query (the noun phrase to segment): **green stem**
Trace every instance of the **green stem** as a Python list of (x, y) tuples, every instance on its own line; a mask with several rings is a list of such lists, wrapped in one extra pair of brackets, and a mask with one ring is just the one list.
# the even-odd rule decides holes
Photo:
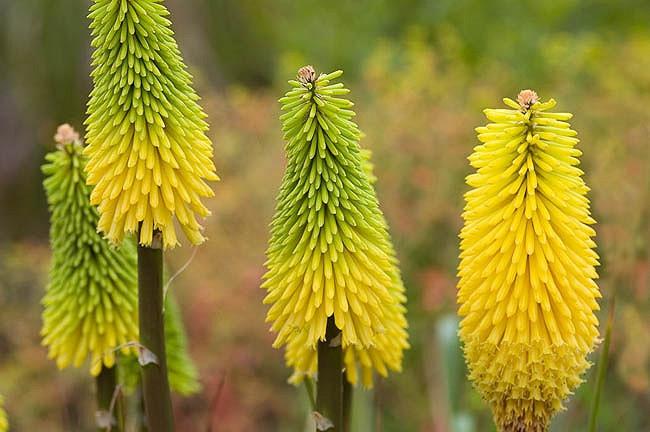
[(159, 432), (170, 432), (174, 431), (171, 397), (167, 371), (164, 332), (162, 274), (163, 265), (162, 260), (162, 234), (155, 230), (151, 247), (138, 246), (139, 329), (141, 346), (155, 355), (155, 362), (148, 362), (142, 366), (142, 383), (147, 423), (149, 430)]
[(330, 420), (334, 427), (327, 430), (338, 432), (343, 432), (343, 394), (342, 387), (343, 381), (342, 370), (342, 351), (340, 337), (340, 331), (336, 326), (333, 317), (329, 317), (327, 322), (326, 335), (326, 340), (318, 343), (318, 379), (316, 404), (318, 413)]
[[(124, 430), (124, 422), (123, 409), (120, 396), (115, 394), (117, 384), (116, 373), (116, 366), (108, 368), (103, 366), (100, 373), (96, 378), (96, 387), (97, 409), (101, 412), (106, 413), (116, 420), (117, 428), (115, 429), (119, 432)], [(115, 396), (116, 398), (113, 408), (110, 406)], [(97, 430), (104, 431), (107, 429), (99, 426)]]
[(144, 398), (142, 387), (142, 383), (140, 382), (137, 389), (135, 396), (136, 402), (135, 409), (136, 413), (135, 418), (135, 431), (140, 432), (148, 432), (148, 429), (146, 423), (145, 407)]
[(351, 420), (353, 393), (353, 388), (349, 381), (343, 375), (343, 432), (350, 432), (351, 428)]
[(597, 428), (596, 424), (599, 408), (600, 399), (608, 366), (609, 354), (609, 349), (611, 338), (611, 332), (613, 324), (615, 305), (615, 297), (612, 295), (608, 313), (608, 319), (605, 332), (605, 337), (598, 364), (596, 384), (596, 388), (592, 404), (588, 432), (596, 432)]

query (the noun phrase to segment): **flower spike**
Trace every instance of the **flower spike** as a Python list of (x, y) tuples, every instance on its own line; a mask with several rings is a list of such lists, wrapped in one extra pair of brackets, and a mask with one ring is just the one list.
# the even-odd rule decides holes
[(568, 122), (572, 114), (550, 112), (556, 101), (541, 102), (533, 90), (523, 90), (516, 101), (504, 98), (505, 104), (513, 109), (487, 109), (483, 112), (491, 123), (476, 129), (480, 143), (468, 159), (476, 172), (466, 178), (471, 190), (465, 194), (464, 223), (461, 233), (458, 293), (459, 313), (462, 318), (459, 331), (469, 369), (469, 377), (492, 409), (498, 429), (503, 432), (546, 431), (552, 416), (562, 408), (562, 403), (581, 382), (581, 376), (589, 367), (586, 357), (593, 349), (598, 337), (598, 321), (593, 311), (600, 309), (596, 300), (601, 296), (596, 284), (598, 259), (595, 248), (593, 223), (586, 195), (589, 189), (582, 178), (583, 172), (578, 168), (581, 151), (575, 148), (579, 141)]
[(200, 198), (214, 196), (206, 182), (219, 180), (214, 169), (212, 144), (205, 134), (208, 128), (204, 113), (198, 103), (199, 98), (191, 86), (191, 78), (183, 62), (167, 18), (168, 12), (161, 0), (94, 0), (90, 13), (93, 42), (92, 67), (93, 87), (88, 104), (87, 132), (88, 184), (93, 185), (91, 203), (98, 206), (100, 217), (98, 227), (113, 243), (120, 243), (126, 234), (139, 231), (139, 244), (150, 247), (154, 230), (161, 230), (165, 248), (174, 247), (178, 242), (174, 225), (175, 218), (191, 243), (200, 245), (204, 240), (197, 217), (206, 217), (210, 213)]
[[(388, 376), (388, 370), (400, 372), (402, 366), (403, 351), (409, 347), (407, 329), (408, 325), (405, 316), (405, 292), (392, 243), (389, 238), (388, 251), (395, 263), (391, 277), (392, 283), (389, 289), (396, 302), (385, 307), (386, 321), (386, 327), (384, 331), (376, 336), (374, 345), (367, 347), (350, 345), (345, 348), (343, 356), (346, 379), (353, 385), (357, 384), (360, 373), (362, 384), (367, 388), (371, 388), (373, 384), (373, 370), (383, 377)], [(317, 351), (304, 342), (304, 338), (296, 337), (289, 341), (285, 355), (287, 365), (293, 368), (294, 372), (289, 381), (294, 384), (298, 384), (307, 376), (315, 376), (317, 371)], [(373, 173), (373, 166), (371, 162), (371, 151), (367, 149), (360, 149), (362, 167), (370, 183), (374, 185), (376, 178)], [(387, 226), (385, 219), (383, 223)]]
[[(90, 188), (86, 185), (84, 168), (86, 161), (78, 134), (67, 124), (59, 127), (56, 137), (58, 149), (48, 154), (42, 170), (45, 175), (44, 186), (51, 215), (50, 240), (53, 254), (49, 277), (49, 281), (43, 301), (44, 308), (42, 332), (43, 344), (49, 346), (49, 357), (56, 359), (59, 369), (71, 365), (79, 367), (90, 357), (90, 373), (96, 377), (104, 366), (110, 369), (115, 363), (116, 348), (138, 339), (135, 248), (133, 242), (126, 242), (119, 248), (112, 247), (97, 233), (96, 228), (99, 217), (96, 210), (89, 202)], [(122, 352), (129, 353), (130, 349), (122, 348)]]
[(333, 317), (336, 327), (341, 330), (341, 342), (348, 368), (348, 380), (356, 382), (357, 363), (362, 366), (366, 385), (372, 384), (371, 371), (375, 369), (385, 376), (387, 368), (399, 370), (403, 348), (407, 347), (404, 289), (384, 217), (379, 208), (374, 189), (363, 166), (364, 162), (359, 146), (360, 131), (353, 121), (352, 101), (340, 97), (350, 92), (342, 84), (332, 82), (342, 75), (342, 70), (318, 76), (312, 66), (300, 68), (297, 79), (289, 82), (292, 88), (280, 101), (284, 113), (281, 117), (288, 161), (272, 226), (263, 287), (269, 291), (264, 303), (271, 304), (267, 319), (278, 334), (274, 346), (287, 345), (286, 362), (295, 369), (294, 380), (316, 371), (316, 343), (325, 340), (328, 317)]

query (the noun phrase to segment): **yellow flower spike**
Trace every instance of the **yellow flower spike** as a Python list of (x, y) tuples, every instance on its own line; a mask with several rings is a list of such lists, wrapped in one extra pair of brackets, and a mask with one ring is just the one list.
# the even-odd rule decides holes
[(328, 317), (333, 317), (336, 327), (341, 330), (341, 344), (345, 354), (349, 380), (356, 382), (356, 364), (362, 365), (366, 385), (371, 385), (372, 369), (384, 375), (388, 369), (399, 370), (403, 351), (407, 346), (404, 290), (385, 219), (379, 208), (375, 192), (365, 167), (359, 144), (360, 132), (353, 120), (352, 102), (342, 97), (349, 92), (342, 84), (333, 81), (342, 75), (342, 70), (318, 76), (310, 65), (299, 70), (298, 80), (290, 81), (291, 89), (280, 101), (284, 113), (281, 117), (287, 152), (287, 168), (278, 199), (277, 210), (272, 225), (263, 287), (269, 292), (264, 302), (271, 305), (267, 317), (273, 331), (278, 333), (274, 347), (287, 346), (286, 361), (295, 371), (292, 381), (298, 381), (306, 374), (313, 374), (317, 368), (317, 343), (325, 340)]
[(504, 99), (505, 104), (513, 109), (487, 109), (483, 112), (491, 123), (476, 129), (480, 143), (468, 159), (477, 171), (466, 178), (472, 189), (465, 194), (464, 225), (461, 231), (458, 295), (459, 313), (462, 318), (459, 331), (469, 369), (469, 377), (492, 409), (497, 427), (502, 432), (541, 432), (547, 430), (552, 416), (562, 408), (562, 403), (581, 382), (581, 376), (589, 366), (586, 357), (593, 349), (598, 337), (598, 322), (594, 313), (600, 293), (596, 284), (598, 257), (594, 250), (595, 244), (586, 186), (578, 167), (581, 151), (575, 148), (579, 141), (568, 122), (572, 114), (548, 112), (555, 106), (555, 101), (540, 102), (535, 91), (523, 90), (516, 101)]
[(174, 224), (175, 218), (192, 244), (203, 243), (202, 227), (196, 219), (206, 217), (210, 213), (200, 199), (214, 194), (205, 182), (219, 180), (214, 169), (212, 144), (205, 134), (208, 128), (204, 113), (197, 102), (199, 98), (191, 86), (191, 78), (183, 62), (167, 18), (168, 12), (161, 0), (94, 0), (90, 13), (94, 52), (92, 58), (94, 86), (89, 99), (86, 141), (88, 184), (94, 186), (91, 196), (92, 205), (97, 205), (100, 215), (98, 227), (113, 243), (120, 243), (126, 233), (137, 232), (141, 224), (139, 243), (150, 247), (154, 230), (162, 231), (164, 248), (174, 247), (178, 242)]
[[(359, 380), (360, 371), (363, 387), (372, 388), (373, 384), (373, 370), (383, 377), (387, 377), (389, 369), (400, 373), (404, 350), (409, 348), (407, 328), (405, 303), (406, 299), (399, 269), (392, 243), (389, 238), (387, 247), (390, 252), (391, 260), (394, 264), (389, 291), (395, 301), (384, 307), (386, 327), (381, 332), (375, 335), (374, 345), (367, 347), (356, 345), (350, 345), (344, 346), (344, 359), (346, 379), (355, 386)], [(285, 359), (288, 366), (295, 370), (289, 380), (293, 384), (298, 384), (307, 376), (315, 376), (317, 369), (317, 352), (306, 339), (307, 333), (303, 332), (289, 341), (285, 354)], [(371, 151), (367, 149), (360, 149), (361, 163), (363, 169), (371, 184), (376, 182), (371, 161)]]

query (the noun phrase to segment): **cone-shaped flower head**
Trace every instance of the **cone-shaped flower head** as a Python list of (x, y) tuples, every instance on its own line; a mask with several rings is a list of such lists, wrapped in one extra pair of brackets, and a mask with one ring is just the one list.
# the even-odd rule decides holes
[[(388, 288), (396, 302), (386, 305), (384, 310), (386, 327), (384, 332), (376, 335), (373, 346), (348, 345), (344, 351), (344, 361), (347, 380), (353, 385), (357, 384), (360, 371), (363, 385), (369, 388), (373, 386), (373, 371), (377, 371), (381, 376), (386, 377), (389, 369), (400, 372), (404, 348), (409, 348), (404, 304), (406, 300), (401, 276), (392, 243), (389, 237), (388, 242), (388, 254), (395, 264), (391, 273), (392, 284)], [(294, 373), (290, 379), (291, 383), (298, 384), (306, 376), (315, 376), (317, 369), (317, 350), (299, 338), (294, 338), (289, 341), (285, 355), (287, 366), (294, 368)], [(362, 168), (371, 184), (376, 181), (371, 160), (371, 151), (367, 149), (360, 150)]]
[[(165, 329), (165, 339), (168, 375), (171, 389), (178, 394), (186, 396), (197, 393), (200, 389), (200, 384), (198, 380), (198, 372), (194, 363), (190, 357), (188, 351), (186, 337), (181, 314), (176, 302), (171, 297), (167, 296), (164, 315)], [(120, 360), (120, 382), (132, 390), (136, 388), (141, 378), (140, 367), (137, 360), (133, 355)]]
[(50, 212), (50, 240), (53, 253), (47, 289), (43, 301), (43, 344), (49, 346), (49, 357), (55, 359), (59, 368), (71, 365), (78, 367), (90, 357), (92, 374), (97, 375), (103, 366), (112, 367), (115, 362), (115, 348), (127, 342), (137, 340), (137, 292), (135, 250), (133, 242), (126, 243), (120, 248), (111, 247), (97, 232), (98, 213), (89, 201), (90, 189), (86, 182), (84, 167), (86, 160), (78, 136), (70, 126), (62, 125), (54, 138), (58, 141), (58, 149), (46, 156), (47, 163), (41, 168), (45, 176), (44, 185)]
[(553, 414), (562, 408), (562, 402), (581, 383), (581, 374), (590, 366), (585, 357), (593, 348), (598, 336), (598, 322), (594, 313), (600, 293), (596, 284), (598, 259), (594, 250), (595, 244), (586, 186), (578, 167), (581, 151), (575, 148), (579, 141), (568, 122), (572, 114), (548, 112), (556, 105), (554, 99), (541, 104), (533, 91), (525, 90), (520, 93), (518, 101), (503, 99), (511, 109), (488, 109), (483, 112), (491, 123), (477, 129), (479, 144), (469, 159), (476, 172), (466, 177), (471, 190), (465, 194), (464, 225), (461, 234), (458, 297), (461, 317), (460, 333), (472, 381), (492, 408), (495, 421), (500, 431), (545, 431)]
[(2, 396), (0, 394), (0, 432), (7, 432), (8, 430), (9, 425), (7, 416), (4, 407), (4, 400)]
[[(340, 97), (350, 92), (340, 83), (330, 83), (341, 75), (341, 71), (317, 77), (313, 68), (309, 66), (300, 69), (297, 81), (290, 81), (292, 88), (280, 101), (285, 112), (281, 117), (286, 144), (287, 167), (278, 198), (277, 210), (272, 225), (264, 287), (269, 291), (264, 303), (272, 304), (267, 319), (278, 334), (274, 346), (279, 347), (288, 344), (287, 359), (298, 375), (314, 372), (316, 366), (315, 349), (319, 340), (325, 340), (327, 318), (333, 316), (337, 327), (342, 331), (342, 343), (348, 366), (358, 361), (369, 371), (373, 368), (384, 374), (387, 368), (399, 369), (402, 351), (407, 345), (403, 287), (384, 217), (379, 209), (375, 191), (364, 171), (358, 142), (360, 133), (353, 119), (352, 102)], [(351, 381), (356, 381), (356, 368), (351, 367), (347, 374)]]
[(165, 249), (178, 243), (173, 221), (175, 217), (191, 243), (200, 244), (204, 239), (196, 216), (205, 217), (210, 213), (200, 199), (214, 195), (205, 180), (218, 180), (212, 160), (213, 151), (211, 143), (205, 134), (208, 127), (204, 114), (197, 102), (199, 98), (191, 86), (191, 77), (186, 70), (167, 18), (168, 12), (161, 0), (94, 0), (90, 14), (93, 39), (93, 87), (88, 105), (87, 131), (88, 183), (94, 186), (90, 201), (99, 208), (100, 218), (98, 227), (112, 242), (119, 243), (126, 233), (137, 231), (141, 223), (139, 243), (150, 246), (154, 229), (161, 230)]

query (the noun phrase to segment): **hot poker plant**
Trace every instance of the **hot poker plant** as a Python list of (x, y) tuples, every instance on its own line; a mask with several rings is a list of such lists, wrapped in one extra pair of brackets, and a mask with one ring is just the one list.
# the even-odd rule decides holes
[(97, 227), (113, 242), (119, 243), (126, 233), (139, 231), (139, 244), (150, 246), (154, 230), (161, 231), (165, 248), (178, 244), (173, 221), (174, 216), (190, 242), (200, 245), (204, 240), (197, 218), (210, 214), (200, 198), (214, 195), (205, 180), (218, 180), (212, 160), (212, 144), (205, 134), (209, 125), (203, 120), (206, 116), (197, 102), (199, 98), (191, 86), (191, 78), (184, 65), (167, 18), (168, 12), (161, 0), (94, 0), (90, 14), (93, 39), (92, 43), (93, 87), (88, 105), (87, 131), (88, 183), (94, 186), (91, 197), (92, 204), (97, 205), (101, 216)]
[[(49, 346), (50, 354), (61, 368), (70, 365), (79, 366), (90, 357), (91, 375), (98, 375), (105, 368), (112, 368), (116, 363), (117, 350), (127, 354), (120, 362), (120, 381), (133, 388), (139, 381), (140, 372), (134, 343), (138, 340), (137, 271), (135, 242), (129, 237), (118, 247), (112, 246), (98, 234), (96, 228), (99, 217), (96, 209), (89, 203), (90, 189), (86, 184), (84, 167), (87, 161), (78, 135), (69, 125), (61, 125), (57, 132), (58, 149), (46, 156), (47, 163), (42, 167), (45, 175), (44, 185), (51, 213), (51, 242), (53, 253), (49, 284), (44, 300), (43, 343)], [(186, 395), (196, 392), (199, 388), (196, 369), (188, 354), (180, 312), (174, 302), (169, 299), (165, 322), (165, 337), (168, 345), (167, 354), (171, 387), (180, 394)], [(104, 381), (107, 385), (104, 409), (108, 408), (116, 384), (115, 373), (111, 372), (109, 378), (98, 378), (98, 393)]]
[[(384, 306), (385, 320), (385, 331), (376, 335), (374, 344), (368, 347), (349, 345), (344, 350), (343, 357), (346, 378), (351, 384), (356, 385), (359, 379), (359, 371), (364, 386), (370, 388), (373, 384), (373, 370), (385, 378), (388, 374), (388, 370), (401, 371), (403, 350), (409, 347), (404, 304), (406, 300), (404, 292), (404, 288), (392, 243), (388, 237), (386, 248), (393, 264), (390, 276), (392, 282), (388, 289), (393, 298), (394, 302)], [(317, 351), (309, 344), (305, 343), (304, 338), (296, 337), (289, 341), (285, 355), (287, 365), (294, 369), (294, 373), (290, 379), (292, 383), (300, 383), (305, 376), (315, 376), (317, 369)], [(373, 166), (370, 161), (371, 151), (367, 149), (360, 149), (361, 167), (372, 185), (377, 179), (373, 173)], [(383, 225), (388, 226), (384, 218)]]
[[(317, 76), (313, 68), (309, 65), (299, 70), (298, 79), (289, 82), (292, 88), (280, 101), (284, 113), (281, 117), (287, 153), (287, 166), (280, 190), (276, 212), (273, 219), (263, 286), (269, 291), (264, 303), (272, 304), (266, 318), (278, 334), (274, 347), (287, 346), (287, 362), (296, 369), (297, 377), (319, 370), (319, 399), (325, 365), (318, 364), (316, 352), (321, 356), (319, 342), (324, 343), (328, 327), (335, 330), (327, 339), (326, 348), (342, 346), (349, 380), (356, 381), (356, 363), (362, 366), (366, 384), (371, 384), (370, 372), (373, 368), (385, 374), (387, 368), (399, 369), (402, 351), (407, 345), (403, 287), (384, 217), (379, 208), (375, 191), (363, 167), (359, 144), (360, 132), (353, 120), (352, 102), (341, 97), (349, 92), (342, 84), (331, 82), (342, 75), (342, 71)], [(340, 368), (327, 376), (335, 378), (341, 374)]]
[(466, 177), (471, 190), (465, 194), (464, 226), (461, 232), (458, 299), (461, 317), (460, 333), (472, 381), (492, 408), (494, 419), (500, 431), (546, 431), (552, 416), (562, 408), (562, 403), (581, 382), (581, 374), (590, 366), (585, 357), (593, 348), (598, 336), (597, 319), (594, 313), (600, 293), (596, 284), (598, 259), (595, 249), (593, 223), (586, 195), (589, 189), (583, 180), (578, 157), (583, 153), (575, 147), (579, 141), (568, 122), (572, 114), (549, 112), (555, 105), (554, 99), (541, 103), (534, 91), (526, 90), (520, 93), (517, 101), (503, 99), (510, 109), (485, 109), (485, 115), (491, 123), (477, 129), (479, 144), (469, 159), (476, 172)]
[(69, 125), (61, 125), (55, 137), (58, 143), (58, 149), (48, 154), (42, 170), (45, 175), (44, 185), (50, 212), (50, 238), (52, 253), (49, 281), (43, 301), (44, 306), (42, 335), (44, 344), (49, 347), (49, 356), (55, 360), (60, 369), (70, 365), (78, 367), (90, 358), (90, 373), (97, 376), (104, 367), (111, 368), (115, 363), (116, 347), (121, 346), (124, 353), (129, 351), (125, 344), (138, 339), (135, 247), (133, 243), (127, 242), (120, 248), (111, 247), (97, 232), (98, 213), (89, 201), (90, 189), (86, 184), (84, 168), (86, 161), (78, 136)]
[(140, 326), (140, 343), (152, 354), (151, 361), (143, 364), (143, 391), (150, 430), (173, 431), (173, 419), (165, 351), (162, 284), (162, 248), (173, 248), (178, 242), (174, 225), (176, 220), (191, 243), (200, 245), (204, 240), (197, 217), (205, 217), (210, 213), (200, 199), (214, 195), (206, 181), (218, 180), (212, 160), (212, 145), (206, 134), (207, 129), (206, 116), (197, 102), (199, 98), (191, 86), (191, 78), (184, 65), (167, 16), (169, 12), (160, 0), (94, 0), (90, 13), (93, 40), (92, 71), (93, 87), (88, 104), (87, 130), (88, 184), (94, 185), (90, 201), (98, 207), (100, 217), (97, 228), (115, 243), (120, 243), (126, 233), (138, 232), (138, 286)]

